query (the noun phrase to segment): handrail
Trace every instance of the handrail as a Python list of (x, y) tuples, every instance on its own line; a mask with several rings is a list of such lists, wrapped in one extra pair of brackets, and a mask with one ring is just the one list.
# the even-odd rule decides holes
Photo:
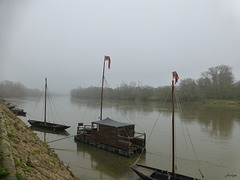
[(125, 139), (134, 139), (138, 138), (142, 136), (144, 136), (143, 140), (144, 138), (145, 140), (145, 133), (137, 133), (140, 134), (140, 135), (132, 137), (120, 136), (119, 134), (118, 137)]

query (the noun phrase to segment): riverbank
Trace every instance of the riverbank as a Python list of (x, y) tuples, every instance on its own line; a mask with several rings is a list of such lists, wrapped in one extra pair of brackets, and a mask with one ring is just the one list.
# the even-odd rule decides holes
[(1, 131), (0, 137), (1, 155), (0, 164), (1, 162), (0, 171), (0, 179), (4, 178), (7, 179), (36, 179), (43, 180), (48, 179), (67, 180), (74, 180), (76, 179), (70, 170), (61, 162), (56, 153), (55, 153), (44, 143), (15, 115), (7, 108), (2, 104), (0, 104), (0, 117), (1, 125), (0, 127)]
[(220, 106), (230, 106), (228, 107), (235, 106), (240, 106), (240, 100), (228, 100), (212, 99), (207, 99), (205, 100), (197, 101), (193, 102), (193, 104), (208, 105), (217, 106), (215, 105)]

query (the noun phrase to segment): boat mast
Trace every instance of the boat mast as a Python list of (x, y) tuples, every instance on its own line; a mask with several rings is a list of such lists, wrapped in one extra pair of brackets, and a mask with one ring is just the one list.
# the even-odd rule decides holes
[(104, 57), (103, 69), (102, 82), (101, 96), (101, 102), (100, 115), (100, 120), (102, 120), (102, 114), (103, 100), (103, 94), (104, 80), (105, 66), (105, 59)]
[(46, 105), (47, 91), (47, 78), (45, 78), (45, 102), (44, 115), (44, 123), (46, 126)]
[(172, 180), (175, 180), (175, 149), (174, 134), (174, 80), (172, 80)]

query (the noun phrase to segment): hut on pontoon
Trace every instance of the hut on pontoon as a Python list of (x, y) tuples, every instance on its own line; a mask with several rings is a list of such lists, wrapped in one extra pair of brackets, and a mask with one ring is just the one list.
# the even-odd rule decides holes
[(77, 135), (75, 136), (75, 140), (101, 148), (112, 152), (118, 153), (125, 156), (129, 157), (133, 156), (135, 152), (140, 152), (145, 151), (146, 135), (145, 133), (139, 133), (135, 132), (135, 125), (133, 124), (128, 123), (124, 123), (110, 119), (111, 118), (107, 118), (105, 119), (93, 122), (92, 123), (91, 125), (84, 125), (83, 123), (79, 123), (78, 126), (77, 131)]

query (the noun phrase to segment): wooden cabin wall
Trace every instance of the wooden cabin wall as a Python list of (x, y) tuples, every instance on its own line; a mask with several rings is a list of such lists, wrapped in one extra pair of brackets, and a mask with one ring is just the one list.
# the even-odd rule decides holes
[(92, 128), (91, 135), (89, 136), (85, 136), (86, 139), (91, 142), (99, 143), (103, 144), (117, 148), (125, 150), (130, 150), (132, 146), (132, 142), (125, 138), (121, 138), (117, 136), (119, 136), (130, 137), (128, 136), (133, 137), (134, 135), (134, 125), (127, 126), (118, 128), (109, 126), (99, 125), (99, 128), (93, 130)]
[(114, 127), (99, 125), (99, 131), (92, 131), (92, 135), (91, 135), (93, 140), (95, 141), (93, 142), (96, 142), (104, 144), (115, 147), (117, 147), (117, 129)]
[(117, 129), (117, 134), (121, 136), (128, 137), (133, 137), (134, 135), (134, 125), (130, 125), (130, 126), (121, 127)]

